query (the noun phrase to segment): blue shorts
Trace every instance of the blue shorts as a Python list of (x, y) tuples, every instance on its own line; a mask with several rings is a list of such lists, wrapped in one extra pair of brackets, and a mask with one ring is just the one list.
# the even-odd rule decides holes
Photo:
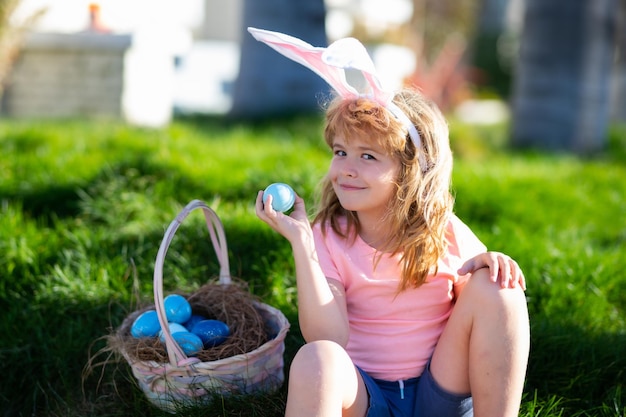
[(467, 395), (455, 395), (444, 390), (434, 381), (428, 365), (420, 377), (403, 381), (403, 389), (398, 381), (392, 382), (372, 378), (359, 368), (362, 377), (366, 385), (369, 397), (369, 405), (367, 417), (473, 417), (473, 406), (472, 397)]

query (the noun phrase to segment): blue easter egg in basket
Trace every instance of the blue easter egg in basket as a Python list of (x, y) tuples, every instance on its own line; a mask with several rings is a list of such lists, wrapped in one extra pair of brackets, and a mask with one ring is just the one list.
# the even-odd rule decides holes
[[(188, 332), (188, 330), (182, 325), (178, 323), (168, 323), (168, 327), (172, 336), (177, 333), (184, 332)], [(163, 330), (159, 331), (159, 337), (161, 341), (161, 342), (165, 342), (165, 338), (163, 334)]]
[(132, 336), (136, 338), (147, 337), (153, 337), (157, 335), (161, 329), (156, 310), (148, 310), (139, 315), (134, 321), (131, 327), (130, 331)]
[(203, 343), (199, 336), (187, 331), (182, 332), (177, 332), (172, 334), (172, 337), (175, 341), (180, 347), (187, 356), (193, 356), (203, 349)]
[(200, 315), (194, 314), (192, 314), (192, 315), (188, 321), (183, 324), (187, 330), (191, 332), (195, 324), (199, 322), (200, 321), (206, 320), (206, 317)]
[(217, 320), (204, 320), (195, 324), (192, 330), (193, 333), (199, 336), (203, 343), (205, 348), (209, 348), (217, 346), (224, 342), (230, 334), (230, 329), (224, 322)]
[(164, 306), (168, 322), (177, 323), (181, 324), (187, 322), (191, 316), (192, 312), (191, 306), (183, 296), (175, 294), (172, 294), (167, 296), (164, 300)]

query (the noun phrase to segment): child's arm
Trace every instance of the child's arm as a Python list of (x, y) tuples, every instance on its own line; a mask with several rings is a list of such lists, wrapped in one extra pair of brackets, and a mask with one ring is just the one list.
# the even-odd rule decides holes
[(463, 265), (457, 272), (461, 275), (474, 272), (479, 269), (484, 267), (488, 267), (490, 271), (490, 279), (495, 283), (500, 277), (500, 284), (502, 288), (514, 288), (519, 284), (522, 289), (526, 291), (526, 284), (524, 275), (521, 269), (515, 260), (504, 254), (499, 252), (484, 252), (466, 261)]
[(315, 340), (332, 340), (343, 346), (347, 345), (349, 331), (345, 293), (342, 284), (335, 280), (327, 280), (320, 266), (317, 256), (312, 230), (306, 214), (304, 201), (297, 195), (293, 212), (288, 216), (271, 208), (271, 195), (264, 206), (262, 199), (262, 192), (259, 192), (256, 202), (256, 213), (258, 217), (283, 236), (291, 243), (296, 271), (298, 302), (298, 313), (301, 331), (303, 336), (307, 342)]

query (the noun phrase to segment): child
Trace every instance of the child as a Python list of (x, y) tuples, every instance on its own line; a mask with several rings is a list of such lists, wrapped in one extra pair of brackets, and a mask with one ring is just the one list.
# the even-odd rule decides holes
[[(254, 36), (324, 77), (339, 94), (327, 109), (324, 136), (334, 155), (323, 181), (317, 211), (311, 226), (302, 198), (298, 197), (290, 216), (271, 209), (271, 197), (264, 205), (261, 191), (256, 198), (256, 215), (287, 239), (292, 246), (297, 278), (299, 321), (305, 343), (291, 363), (286, 416), (302, 416), (511, 416), (518, 415), (529, 349), (529, 321), (524, 293), (526, 280), (515, 262), (504, 254), (489, 251), (453, 213), (453, 200), (449, 192), (452, 164), (446, 121), (436, 106), (415, 91), (407, 90), (392, 95), (381, 88), (366, 51), (352, 38), (324, 48), (314, 48), (297, 39), (279, 33), (250, 29)], [(338, 72), (348, 68), (361, 70), (369, 87), (367, 94), (357, 93)]]

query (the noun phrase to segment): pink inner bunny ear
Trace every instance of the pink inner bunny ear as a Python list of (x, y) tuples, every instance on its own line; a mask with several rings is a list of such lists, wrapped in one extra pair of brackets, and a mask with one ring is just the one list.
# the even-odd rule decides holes
[(322, 78), (343, 97), (349, 97), (358, 96), (358, 92), (346, 82), (345, 71), (341, 68), (330, 66), (323, 61), (322, 56), (327, 48), (315, 47), (297, 38), (277, 32), (270, 31), (249, 27), (248, 30), (254, 38), (266, 44), (288, 58), (312, 70)]

